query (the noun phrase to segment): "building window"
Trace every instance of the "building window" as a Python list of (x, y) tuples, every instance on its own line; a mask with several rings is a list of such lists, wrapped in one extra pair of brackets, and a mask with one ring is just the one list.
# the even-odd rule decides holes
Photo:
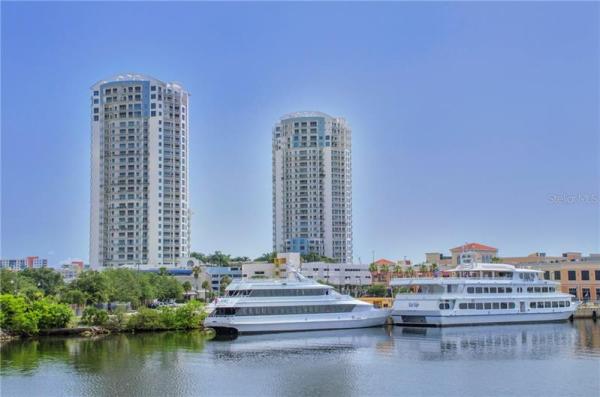
[(549, 271), (545, 271), (544, 274), (544, 279), (549, 280), (550, 278), (550, 273)]
[[(600, 281), (600, 270), (595, 270), (595, 279), (596, 281)], [(600, 300), (600, 297), (597, 298)]]
[(577, 297), (577, 288), (569, 288), (569, 294), (573, 295), (573, 296)]
[(589, 301), (591, 298), (591, 293), (590, 288), (582, 288), (582, 297), (584, 301)]
[(575, 281), (576, 279), (576, 272), (572, 270), (569, 270), (568, 273), (568, 280), (571, 281)]
[(589, 271), (587, 270), (582, 270), (581, 273), (581, 279), (587, 281), (590, 279), (589, 276)]
[(561, 272), (559, 271), (554, 271), (554, 280), (561, 280)]

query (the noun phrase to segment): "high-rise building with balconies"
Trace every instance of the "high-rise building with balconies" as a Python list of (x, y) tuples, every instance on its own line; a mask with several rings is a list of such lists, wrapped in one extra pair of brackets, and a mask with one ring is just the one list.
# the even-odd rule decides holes
[(176, 264), (189, 255), (190, 246), (188, 168), (189, 116), (189, 93), (178, 83), (166, 83), (151, 77), (137, 74), (123, 74), (94, 84), (91, 89), (91, 205), (90, 236), (90, 266), (166, 266)]
[(273, 250), (279, 252), (317, 253), (344, 263), (352, 263), (352, 205), (351, 130), (344, 118), (334, 117), (318, 112), (299, 112), (283, 116), (275, 125), (272, 138), (273, 200)]

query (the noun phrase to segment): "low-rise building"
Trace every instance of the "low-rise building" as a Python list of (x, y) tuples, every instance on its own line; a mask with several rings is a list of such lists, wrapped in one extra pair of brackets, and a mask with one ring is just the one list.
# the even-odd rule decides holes
[(37, 256), (30, 256), (20, 259), (0, 259), (0, 269), (6, 269), (14, 271), (19, 271), (27, 269), (35, 269), (45, 267), (49, 266), (48, 265), (47, 259), (41, 258)]
[(318, 281), (322, 281), (337, 287), (355, 287), (370, 286), (372, 283), (372, 277), (367, 264), (355, 264), (315, 262), (302, 263), (300, 270), (301, 274), (310, 279)]
[(493, 247), (478, 243), (466, 243), (466, 244), (450, 249), (452, 260), (452, 265), (458, 265), (468, 263), (491, 263), (493, 259), (498, 256), (498, 248)]
[(80, 273), (89, 268), (89, 265), (86, 266), (83, 260), (75, 259), (67, 260), (62, 262), (58, 271), (62, 276), (65, 282), (70, 282), (77, 278)]
[(246, 263), (241, 263), (242, 273), (242, 277), (245, 279), (270, 278), (275, 278), (276, 265), (271, 262), (248, 262)]
[(544, 271), (544, 278), (550, 280), (560, 282), (562, 292), (569, 293), (584, 301), (600, 301), (600, 256), (593, 254), (587, 257), (580, 256), (577, 260), (577, 256), (569, 255), (573, 253), (567, 253), (562, 256), (563, 262), (541, 262), (534, 264), (518, 264), (515, 266), (531, 268)]
[(426, 258), (425, 264), (429, 266), (435, 265), (441, 270), (445, 270), (452, 267), (452, 256), (446, 256), (439, 252), (431, 252), (425, 254)]
[(227, 277), (231, 280), (237, 280), (242, 279), (242, 265), (236, 265), (234, 266), (206, 266), (204, 269), (207, 274), (211, 287), (213, 291), (219, 291), (222, 283), (225, 277)]

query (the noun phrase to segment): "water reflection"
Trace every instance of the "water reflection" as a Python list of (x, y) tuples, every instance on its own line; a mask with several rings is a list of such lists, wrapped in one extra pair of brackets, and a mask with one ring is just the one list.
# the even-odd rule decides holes
[[(112, 335), (95, 339), (81, 338), (47, 338), (9, 343), (1, 347), (2, 396), (35, 395), (139, 395), (148, 396), (239, 395), (288, 395), (293, 396), (334, 395), (396, 395), (401, 391), (407, 394), (481, 397), (499, 392), (520, 395), (591, 395), (600, 388), (600, 324), (588, 320), (571, 323), (447, 328), (408, 328), (396, 327), (241, 336), (230, 341), (206, 341), (199, 332), (183, 332)], [(532, 382), (523, 373), (535, 374), (536, 382)], [(502, 377), (488, 377), (495, 372), (502, 373)]]
[(117, 371), (121, 368), (127, 368), (130, 364), (132, 356), (140, 359), (149, 358), (154, 359), (158, 358), (161, 362), (168, 363), (174, 359), (183, 351), (201, 352), (206, 340), (200, 332), (166, 332), (164, 333), (143, 333), (135, 335), (125, 334), (110, 335), (93, 338), (71, 338), (51, 337), (12, 342), (2, 346), (0, 350), (0, 374), (5, 375), (15, 372), (30, 373), (46, 363), (61, 362), (69, 365), (79, 372), (94, 372)]

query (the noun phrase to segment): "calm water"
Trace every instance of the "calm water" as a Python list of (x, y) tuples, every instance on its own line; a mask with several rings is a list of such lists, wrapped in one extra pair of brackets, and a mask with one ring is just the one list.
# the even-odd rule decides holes
[(197, 333), (171, 333), (109, 336), (93, 340), (89, 339), (55, 338), (11, 343), (1, 348), (1, 396), (133, 396), (250, 395), (307, 396), (335, 395), (420, 396), (594, 396), (600, 396), (600, 323), (580, 320), (573, 323), (436, 329), (414, 329), (395, 327), (354, 330), (243, 336), (231, 341), (206, 341)]

